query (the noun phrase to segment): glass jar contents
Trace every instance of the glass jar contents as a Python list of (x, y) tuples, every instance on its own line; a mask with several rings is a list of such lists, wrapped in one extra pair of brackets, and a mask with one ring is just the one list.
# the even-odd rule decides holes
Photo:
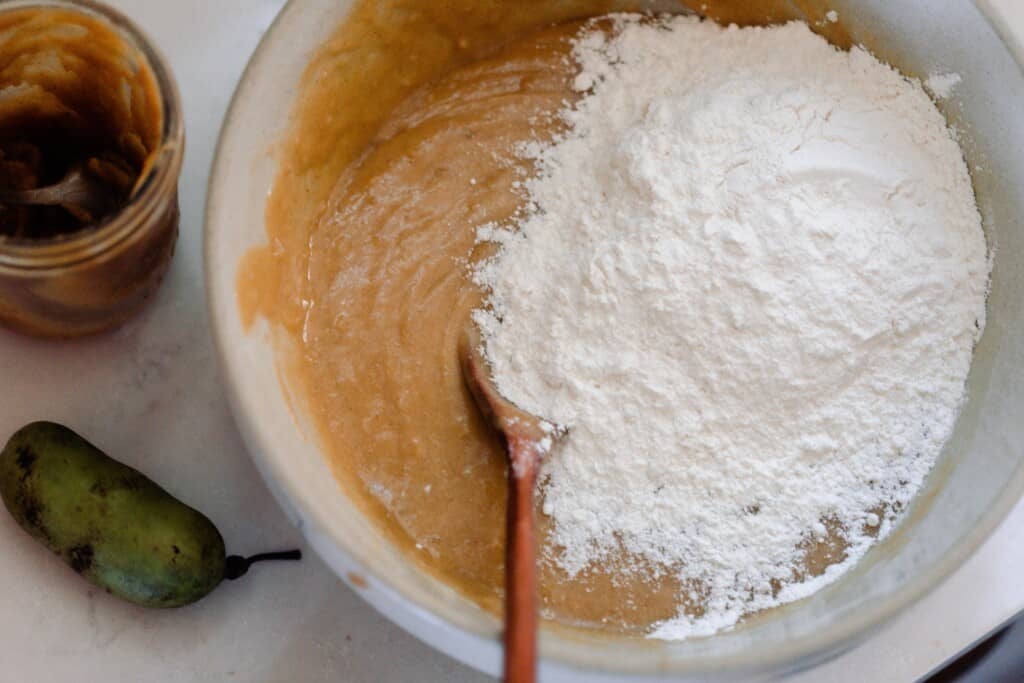
[(90, 0), (65, 0), (45, 3), (9, 2), (0, 14), (0, 324), (25, 333), (54, 337), (75, 337), (115, 327), (139, 310), (161, 282), (173, 255), (178, 229), (177, 182), (184, 153), (180, 103), (175, 85), (161, 59), (135, 27), (123, 16)]

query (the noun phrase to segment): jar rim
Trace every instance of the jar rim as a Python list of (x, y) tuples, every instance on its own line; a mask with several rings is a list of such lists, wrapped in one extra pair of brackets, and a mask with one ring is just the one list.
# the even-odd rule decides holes
[(175, 187), (184, 161), (184, 130), (182, 104), (177, 84), (165, 58), (153, 42), (136, 24), (121, 12), (96, 0), (8, 0), (0, 13), (31, 9), (61, 9), (76, 11), (109, 24), (126, 43), (141, 54), (151, 71), (156, 82), (162, 114), (162, 128), (159, 146), (149, 154), (152, 161), (144, 171), (137, 190), (126, 205), (103, 220), (98, 226), (90, 226), (69, 234), (41, 240), (17, 239), (0, 237), (0, 272), (24, 272), (69, 267), (92, 260), (115, 248), (142, 227), (144, 218), (155, 209), (166, 195), (168, 188)]

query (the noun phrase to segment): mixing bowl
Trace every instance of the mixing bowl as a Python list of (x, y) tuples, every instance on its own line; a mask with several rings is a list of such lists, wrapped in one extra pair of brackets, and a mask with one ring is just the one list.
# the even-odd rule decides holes
[[(964, 78), (953, 97), (941, 105), (962, 135), (994, 259), (990, 319), (969, 379), (969, 394), (957, 429), (941, 461), (903, 525), (841, 581), (806, 600), (755, 619), (733, 632), (681, 643), (664, 643), (548, 629), (541, 638), (545, 680), (635, 680), (639, 674), (722, 680), (776, 676), (811, 666), (852, 646), (869, 631), (926, 594), (976, 550), (1018, 498), (1024, 486), (1024, 298), (1024, 191), (1024, 77), (1006, 35), (983, 7), (954, 0), (837, 0), (833, 5), (856, 40), (913, 76), (954, 71)], [(434, 647), (486, 672), (498, 671), (500, 622), (442, 583), (424, 573), (387, 542), (338, 485), (318, 449), (316, 434), (275, 363), (273, 330), (258, 326), (246, 333), (236, 303), (236, 271), (246, 250), (265, 241), (264, 204), (276, 170), (272, 144), (284, 132), (304, 67), (315, 50), (345, 17), (352, 4), (345, 0), (291, 0), (263, 40), (243, 78), (223, 129), (209, 193), (206, 232), (206, 265), (212, 317), (227, 388), (240, 429), (261, 472), (281, 505), (325, 561), (384, 615)]]

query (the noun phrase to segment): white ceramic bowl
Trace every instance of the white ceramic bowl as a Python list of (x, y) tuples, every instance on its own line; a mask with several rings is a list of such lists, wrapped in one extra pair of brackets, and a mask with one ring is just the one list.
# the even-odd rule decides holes
[[(845, 22), (883, 58), (918, 76), (952, 69), (964, 78), (947, 110), (963, 132), (995, 261), (989, 323), (969, 381), (970, 398), (947, 453), (903, 529), (873, 551), (846, 579), (812, 597), (729, 634), (672, 645), (545, 632), (542, 641), (545, 680), (635, 680), (638, 674), (669, 674), (719, 680), (773, 676), (811, 666), (852, 646), (864, 634), (929, 591), (978, 547), (1024, 490), (1024, 270), (1024, 191), (1024, 77), (1012, 54), (975, 5), (957, 0), (836, 0)], [(256, 462), (277, 499), (326, 562), (385, 616), (436, 648), (486, 672), (496, 673), (500, 660), (499, 623), (442, 584), (417, 570), (379, 534), (339, 487), (319, 452), (313, 431), (301, 413), (293, 416), (279, 378), (266, 328), (244, 332), (236, 304), (235, 282), (239, 260), (247, 249), (264, 241), (264, 205), (276, 168), (270, 145), (284, 130), (303, 69), (311, 55), (344, 18), (351, 4), (348, 0), (291, 0), (261, 43), (244, 76), (223, 129), (209, 193), (206, 232), (206, 265), (213, 323), (230, 399), (240, 428)]]

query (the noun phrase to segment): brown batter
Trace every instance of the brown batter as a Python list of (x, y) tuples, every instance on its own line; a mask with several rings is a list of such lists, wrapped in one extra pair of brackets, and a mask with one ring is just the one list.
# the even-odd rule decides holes
[[(505, 497), (504, 459), (498, 442), (484, 424), (463, 385), (456, 354), (457, 335), (482, 295), (467, 279), (468, 265), (485, 255), (475, 244), (475, 230), (480, 224), (507, 219), (521, 204), (513, 183), (529, 171), (511, 152), (516, 142), (553, 135), (559, 128), (553, 114), (574, 96), (568, 86), (574, 72), (568, 40), (580, 27), (572, 22), (535, 32), (538, 27), (612, 10), (612, 3), (535, 0), (423, 2), (360, 2), (350, 18), (310, 65), (266, 216), (271, 246), (248, 253), (239, 278), (239, 299), (246, 322), (261, 314), (287, 332), (297, 353), (285, 359), (292, 385), (319, 427), (322, 444), (343, 487), (411, 557), (488, 608), (498, 612), (502, 598)], [(682, 587), (673, 580), (608, 565), (570, 581), (548, 562), (542, 571), (542, 602), (546, 616), (561, 623), (639, 633), (653, 622), (676, 616)], [(823, 3), (710, 3), (712, 15), (738, 19), (823, 18)], [(814, 572), (841, 557), (842, 549), (825, 543), (809, 550), (808, 570)]]

